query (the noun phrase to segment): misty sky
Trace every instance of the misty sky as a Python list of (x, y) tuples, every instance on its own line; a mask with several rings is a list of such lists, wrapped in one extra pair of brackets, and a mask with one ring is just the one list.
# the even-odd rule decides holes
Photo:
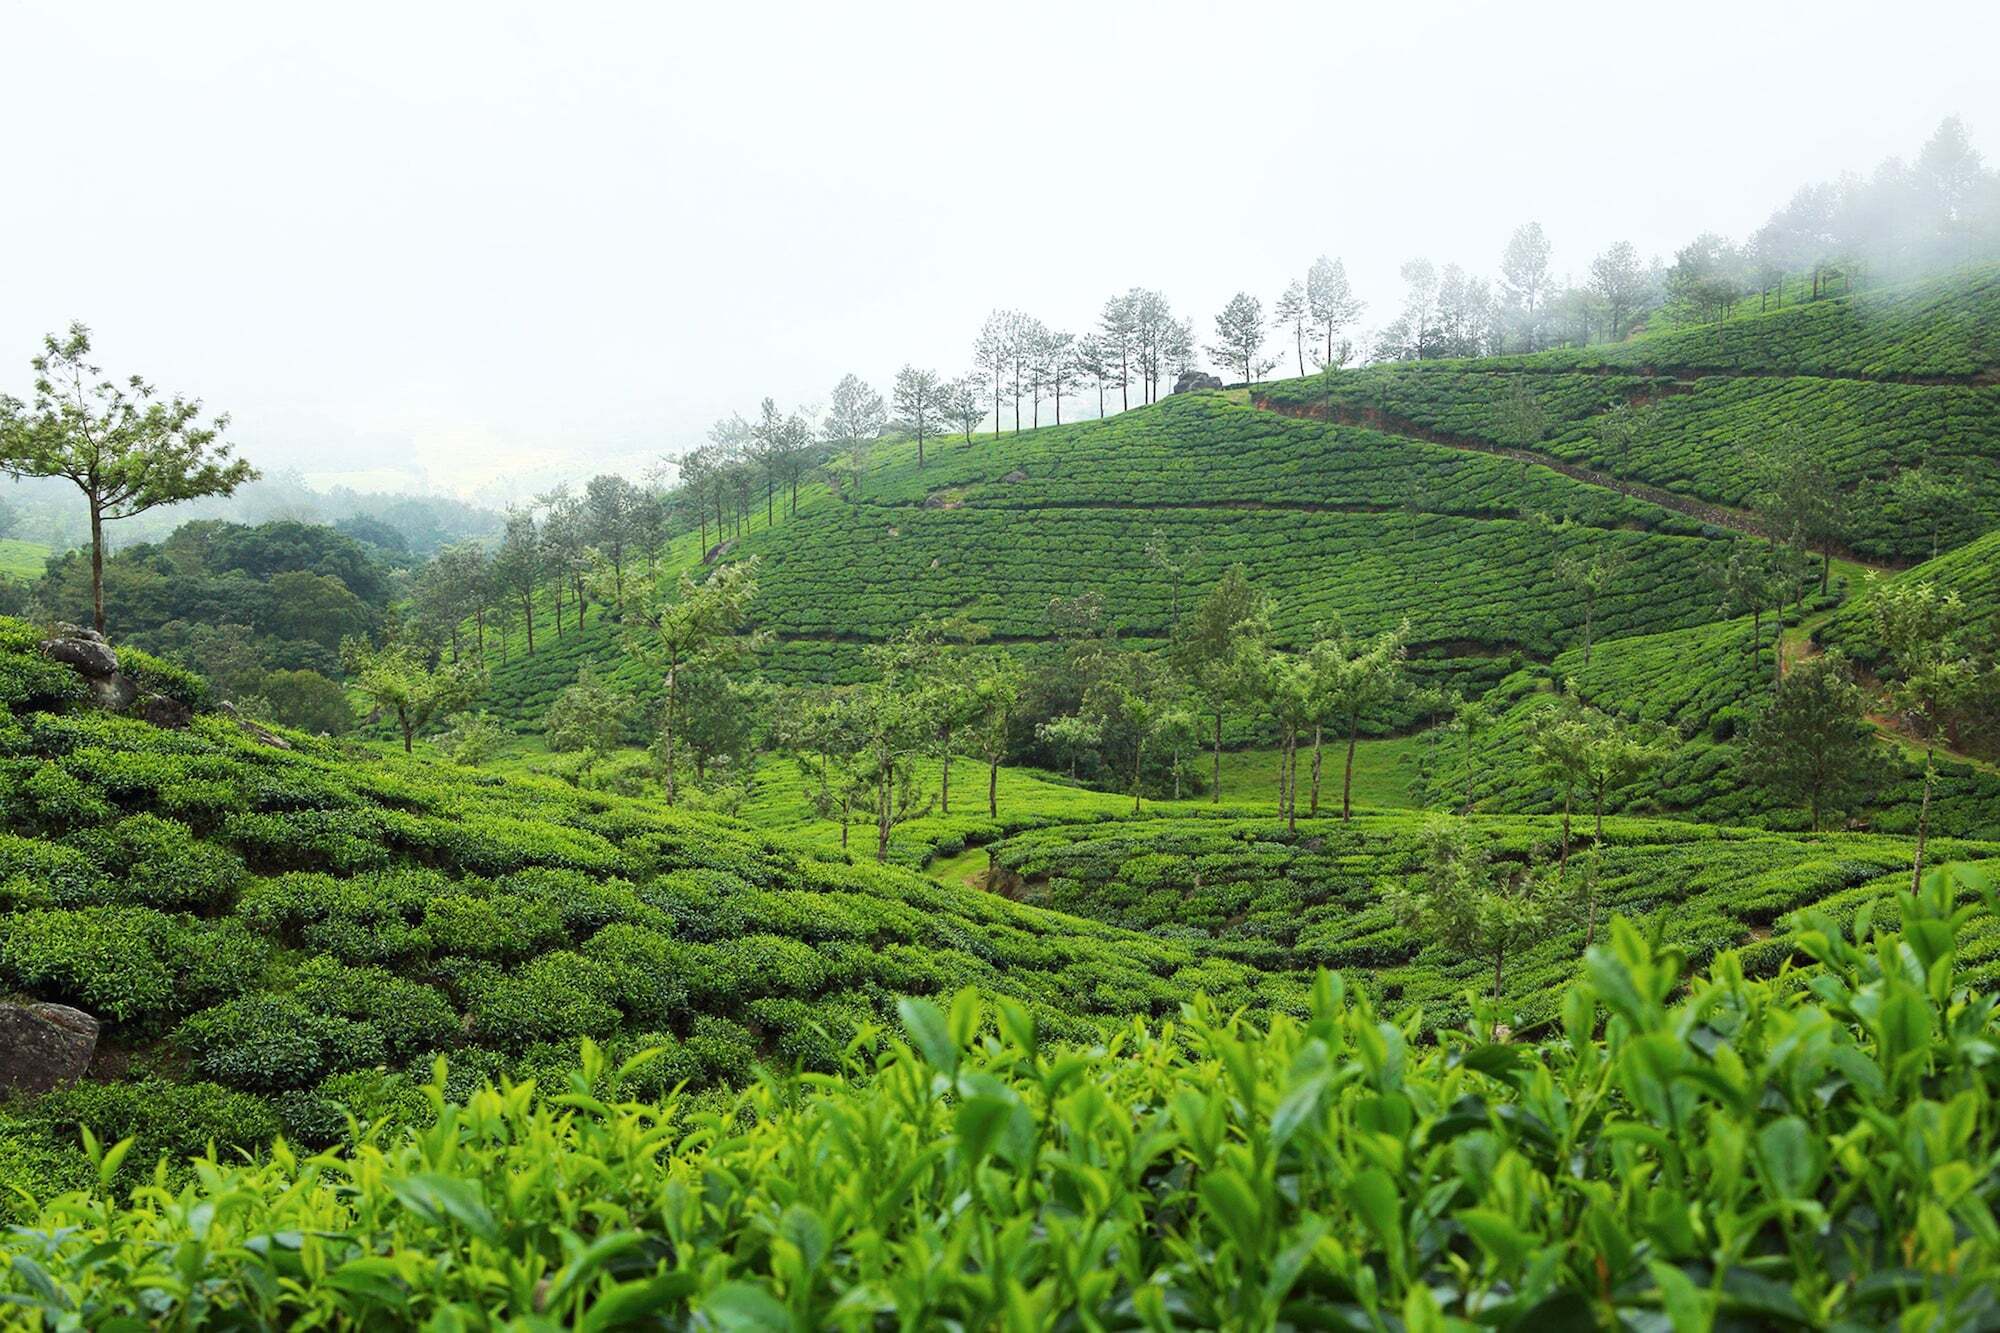
[(2000, 153), (1999, 17), (1989, 4), (1085, 4), (904, 5), (93, 4), (0, 1), (0, 117), (9, 166), (0, 218), (0, 388), (22, 394), (39, 335), (80, 318), (95, 328), (101, 363), (228, 408), (246, 456), (327, 479), (494, 496), (611, 464), (626, 469), (699, 440), (710, 420), (773, 393), (784, 405), (818, 400), (849, 369), (884, 385), (906, 359), (961, 372), (979, 319), (1002, 303), (1081, 329), (1111, 291), (1160, 286), (1201, 328), (1238, 287), (1270, 300), (1321, 251), (1344, 257), (1374, 323), (1394, 310), (1399, 262), (1418, 252), (1488, 273), (1514, 224), (1541, 219), (1565, 271), (1620, 236), (1662, 253), (1706, 227), (1741, 236), (1801, 183), (1915, 151), (1945, 114), (1961, 113), (1988, 159)]

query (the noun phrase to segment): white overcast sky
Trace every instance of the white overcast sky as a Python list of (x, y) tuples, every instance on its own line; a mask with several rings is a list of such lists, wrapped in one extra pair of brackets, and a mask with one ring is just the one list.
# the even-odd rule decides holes
[(1238, 287), (1269, 299), (1321, 251), (1344, 257), (1374, 319), (1395, 305), (1398, 263), (1419, 252), (1488, 272), (1514, 224), (1542, 220), (1567, 271), (1618, 237), (1663, 253), (1705, 227), (1742, 235), (1801, 183), (1915, 151), (1945, 114), (1962, 113), (1989, 159), (2000, 154), (1999, 6), (1988, 3), (1397, 3), (587, 4), (0, 3), (0, 387), (22, 394), (37, 338), (77, 318), (94, 327), (102, 363), (229, 409), (246, 456), (315, 476), (488, 494), (685, 448), (717, 417), (772, 393), (784, 404), (818, 401), (850, 369), (883, 386), (905, 360), (961, 371), (979, 319), (1002, 303), (1081, 328), (1111, 291), (1157, 285), (1202, 325)]

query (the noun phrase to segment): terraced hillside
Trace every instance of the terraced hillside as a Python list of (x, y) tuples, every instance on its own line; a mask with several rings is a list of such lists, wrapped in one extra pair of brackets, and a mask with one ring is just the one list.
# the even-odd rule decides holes
[[(1768, 449), (1814, 458), (1845, 493), (1839, 540), (1860, 558), (1908, 564), (2000, 525), (2000, 272), (1988, 269), (1627, 340), (1622, 343), (1521, 357), (1369, 367), (1258, 386), (1259, 401), (1281, 411), (1360, 423), (1476, 449), (1511, 450), (1709, 519), (1754, 529), (1759, 455)], [(1897, 479), (1916, 468), (1963, 497), (1930, 513)]]
[[(1328, 966), (1371, 977), (1385, 1001), (1423, 1003), (1429, 1020), (1448, 1025), (1463, 1017), (1465, 993), (1491, 987), (1492, 961), (1459, 954), (1400, 921), (1391, 905), (1396, 888), (1423, 869), (1428, 818), (1388, 815), (1354, 822), (1309, 821), (1292, 831), (1279, 820), (1154, 819), (1037, 830), (1008, 838), (991, 849), (998, 884), (1015, 897), (1173, 940), (1204, 942), (1220, 957), (1271, 972)], [(1844, 921), (1866, 903), (1887, 901), (1909, 885), (1910, 845), (1906, 839), (1842, 834), (1810, 838), (1662, 820), (1609, 820), (1601, 850), (1581, 836), (1565, 875), (1568, 895), (1579, 908), (1594, 875), (1600, 913), (1618, 912), (1659, 930), (1698, 962), (1739, 947), (1751, 972), (1770, 972), (1791, 955), (1781, 924), (1787, 914), (1815, 903)], [(1588, 920), (1580, 909), (1564, 929), (1507, 961), (1503, 992), (1530, 1021), (1553, 1018), (1553, 1004), (1582, 951)], [(1554, 870), (1559, 820), (1502, 818), (1474, 821), (1494, 861)], [(1984, 976), (2000, 975), (2000, 929), (1961, 943), (1962, 957)], [(1980, 860), (2000, 855), (2000, 843), (1948, 843), (1947, 859)]]
[(1139, 1014), (1165, 1014), (1200, 989), (1233, 1003), (1293, 1003), (1294, 986), (1179, 944), (1055, 914), (772, 838), (736, 821), (418, 760), (201, 713), (186, 730), (168, 730), (82, 704), (80, 677), (38, 655), (32, 628), (0, 617), (0, 991), (79, 1006), (105, 1023), (94, 1080), (39, 1101), (0, 1134), (0, 1183), (44, 1189), (89, 1168), (75, 1152), (76, 1125), (141, 1140), (138, 1160), (285, 1135), (317, 1143), (341, 1132), (342, 1109), (385, 1114), (407, 1093), (400, 1076), (448, 1050), (461, 1077), (570, 1069), (585, 1035), (616, 1051), (665, 1044), (657, 1085), (741, 1083), (760, 1058), (830, 1070), (863, 1026), (892, 1017), (894, 997), (976, 987), (1018, 998), (1049, 1033), (1088, 1039)]
[[(840, 498), (819, 497), (795, 518), (750, 532), (728, 555), (763, 559), (757, 618), (776, 640), (762, 668), (780, 681), (850, 681), (859, 673), (859, 643), (891, 636), (918, 618), (965, 614), (998, 642), (1031, 648), (1050, 639), (1049, 599), (1097, 592), (1120, 634), (1140, 645), (1165, 639), (1176, 615), (1237, 562), (1276, 597), (1278, 641), (1297, 644), (1335, 613), (1364, 633), (1409, 620), (1417, 657), (1489, 682), (1495, 656), (1547, 657), (1581, 638), (1585, 608), (1547, 576), (1559, 542), (1569, 549), (1618, 548), (1623, 571), (1595, 610), (1597, 635), (1656, 631), (1711, 620), (1714, 600), (1700, 576), (1716, 532), (1682, 514), (1534, 466), (1360, 429), (1287, 419), (1214, 394), (1183, 395), (1106, 420), (933, 446), (924, 470), (900, 447)], [(496, 711), (527, 725), (587, 656), (615, 663), (614, 633), (603, 624), (495, 669)], [(1178, 588), (1142, 555), (1156, 541), (1193, 561)], [(647, 695), (654, 684), (630, 673), (624, 682)]]

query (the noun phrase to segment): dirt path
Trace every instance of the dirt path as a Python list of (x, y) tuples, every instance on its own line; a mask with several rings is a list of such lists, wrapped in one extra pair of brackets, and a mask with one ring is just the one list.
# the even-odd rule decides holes
[[(1711, 526), (1770, 541), (1773, 533), (1756, 515), (1744, 510), (1699, 499), (1645, 483), (1633, 482), (1538, 451), (1501, 445), (1479, 438), (1431, 429), (1409, 419), (1375, 409), (1356, 411), (1323, 404), (1287, 405), (1257, 395), (1252, 406), (1281, 415), (1373, 429), (1455, 449), (1498, 456), (1554, 471), (1577, 481), (1639, 499)], [(1907, 566), (1859, 556), (1842, 546), (1832, 548), (1835, 558), (1872, 569), (1888, 571)]]

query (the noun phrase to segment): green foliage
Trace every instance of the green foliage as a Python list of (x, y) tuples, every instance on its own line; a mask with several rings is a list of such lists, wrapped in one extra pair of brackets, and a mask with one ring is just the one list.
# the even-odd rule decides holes
[[(1480, 1025), (1436, 1043), (1324, 973), (1298, 1016), (1254, 1022), (1201, 1000), (1170, 1037), (1135, 1026), (1111, 1049), (1065, 1051), (1027, 1009), (961, 992), (945, 1008), (917, 999), (899, 1006), (904, 1039), (879, 1050), (860, 1031), (840, 1056), (847, 1079), (760, 1082), (714, 1111), (637, 1093), (671, 1070), (728, 1058), (728, 1034), (714, 1030), (622, 1062), (587, 1044), (568, 1091), (490, 1084), (456, 1105), (440, 1069), (435, 1127), (386, 1133), (307, 1161), (285, 1147), (242, 1163), (208, 1153), (184, 1187), (111, 1187), (134, 1144), (87, 1138), (89, 1174), (9, 1237), (0, 1290), (44, 1317), (94, 1324), (141, 1313), (188, 1323), (333, 1323), (399, 1328), (469, 1316), (606, 1328), (635, 1318), (763, 1329), (840, 1325), (858, 1308), (911, 1326), (1038, 1327), (1127, 1317), (1149, 1326), (1263, 1327), (1312, 1321), (1443, 1329), (1451, 1321), (1635, 1323), (1953, 1327), (1977, 1323), (2000, 1281), (2000, 1244), (1975, 1166), (1993, 1154), (1995, 1002), (1957, 987), (1958, 893), (1994, 894), (1986, 879), (1961, 870), (1902, 901), (1900, 931), (1807, 917), (1801, 940), (1819, 966), (1814, 988), (1750, 979), (1734, 954), (1689, 977), (1682, 956), (1620, 921), (1555, 1003), (1561, 1025), (1533, 1043), (1494, 1043)], [(574, 1181), (590, 1180), (591, 1235), (578, 1230)]]

